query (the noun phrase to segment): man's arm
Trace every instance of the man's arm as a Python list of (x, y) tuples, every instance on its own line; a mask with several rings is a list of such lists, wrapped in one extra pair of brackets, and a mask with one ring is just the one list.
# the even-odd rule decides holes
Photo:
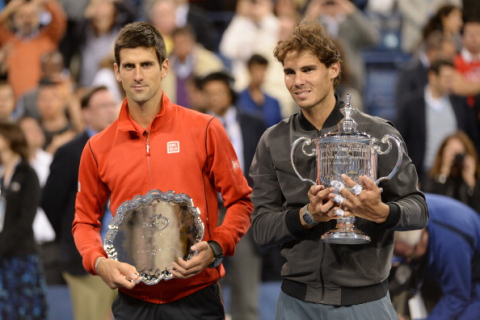
[(45, 9), (49, 11), (51, 15), (51, 21), (46, 27), (41, 30), (41, 33), (45, 35), (51, 39), (53, 43), (59, 43), (63, 36), (66, 30), (66, 15), (59, 3), (55, 0), (35, 0), (40, 4), (44, 4)]

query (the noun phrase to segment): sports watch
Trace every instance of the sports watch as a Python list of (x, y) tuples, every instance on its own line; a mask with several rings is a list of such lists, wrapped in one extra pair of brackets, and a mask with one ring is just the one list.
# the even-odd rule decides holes
[(215, 268), (219, 266), (222, 263), (223, 259), (223, 252), (221, 246), (215, 241), (212, 240), (208, 241), (209, 246), (211, 247), (214, 254), (214, 258), (210, 265), (208, 266), (211, 268)]
[(302, 217), (304, 221), (308, 226), (312, 226), (318, 224), (319, 222), (315, 220), (313, 216), (309, 210), (308, 209), (308, 204), (306, 204), (303, 208), (303, 212)]

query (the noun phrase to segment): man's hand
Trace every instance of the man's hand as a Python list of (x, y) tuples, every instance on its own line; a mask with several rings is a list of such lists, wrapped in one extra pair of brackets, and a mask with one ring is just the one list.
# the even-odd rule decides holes
[[(381, 189), (371, 180), (365, 176), (360, 176), (359, 179), (363, 190), (356, 195), (351, 192), (348, 188), (343, 188), (340, 192), (345, 199), (341, 204), (342, 208), (353, 215), (364, 219), (378, 223), (382, 223), (385, 222), (389, 214), (389, 207), (381, 201)], [(346, 175), (342, 175), (342, 178), (350, 188), (354, 187), (357, 183)], [(336, 193), (330, 193), (329, 196), (332, 199), (339, 195)]]
[(99, 260), (97, 266), (97, 273), (108, 286), (112, 289), (123, 287), (130, 289), (134, 288), (136, 284), (140, 281), (139, 275), (137, 271), (133, 266), (126, 263), (122, 263), (112, 259), (105, 259), (98, 258)]
[(191, 247), (191, 250), (198, 251), (198, 254), (187, 261), (179, 257), (176, 262), (173, 262), (173, 269), (169, 270), (175, 278), (187, 279), (199, 274), (206, 268), (210, 265), (214, 258), (214, 253), (210, 246), (205, 240), (201, 242), (196, 244)]
[[(334, 188), (329, 188), (325, 189), (324, 185), (314, 185), (309, 189), (308, 195), (310, 202), (308, 206), (308, 209), (314, 217), (315, 220), (319, 222), (325, 222), (334, 219), (338, 218), (334, 211), (335, 207), (335, 203), (329, 198), (329, 194), (335, 190)], [(299, 213), (300, 217), (300, 221), (305, 228), (310, 228), (314, 226), (308, 226), (302, 218), (303, 214), (303, 207)]]

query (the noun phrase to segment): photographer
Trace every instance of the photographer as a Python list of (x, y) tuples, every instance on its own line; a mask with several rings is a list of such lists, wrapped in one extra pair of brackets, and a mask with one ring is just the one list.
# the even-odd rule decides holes
[(447, 137), (442, 143), (435, 158), (426, 186), (426, 191), (432, 193), (446, 195), (462, 202), (468, 205), (479, 213), (480, 211), (480, 185), (479, 183), (480, 171), (478, 155), (473, 143), (469, 137), (463, 131), (459, 131)]

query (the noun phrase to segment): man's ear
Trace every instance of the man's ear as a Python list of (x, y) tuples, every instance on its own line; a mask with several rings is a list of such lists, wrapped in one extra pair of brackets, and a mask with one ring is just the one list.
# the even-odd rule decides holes
[(119, 67), (117, 63), (114, 63), (114, 71), (116, 79), (119, 82), (121, 82), (121, 80), (119, 72)]
[(162, 62), (161, 67), (161, 78), (163, 79), (168, 75), (170, 66), (169, 64), (169, 60), (167, 59), (166, 59)]
[(332, 80), (338, 77), (340, 73), (341, 67), (339, 62), (338, 61), (334, 63), (329, 67), (330, 79), (332, 79)]

